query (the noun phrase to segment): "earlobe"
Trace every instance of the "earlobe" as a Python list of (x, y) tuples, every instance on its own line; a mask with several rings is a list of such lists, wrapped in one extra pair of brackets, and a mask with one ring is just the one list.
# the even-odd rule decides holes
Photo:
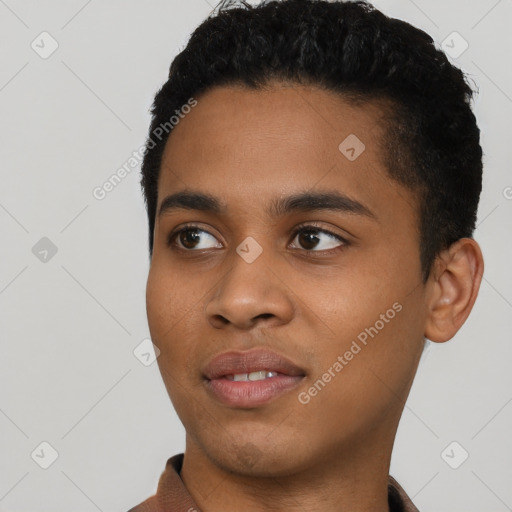
[(480, 286), (484, 267), (482, 252), (477, 242), (470, 238), (462, 238), (441, 253), (438, 257), (430, 279), (429, 295), (427, 305), (427, 312), (424, 336), (428, 339), (438, 343), (450, 340), (463, 325), (470, 313), (476, 300)]

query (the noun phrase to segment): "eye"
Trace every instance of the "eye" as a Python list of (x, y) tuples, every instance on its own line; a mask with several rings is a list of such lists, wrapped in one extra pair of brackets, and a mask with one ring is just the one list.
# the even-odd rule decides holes
[[(350, 243), (342, 237), (328, 230), (322, 229), (314, 225), (304, 225), (295, 230), (293, 241), (298, 240), (300, 247), (308, 252), (329, 252), (341, 249)], [(168, 237), (167, 246), (176, 246), (180, 249), (188, 251), (199, 250), (204, 250), (214, 248), (222, 248), (222, 244), (216, 240), (216, 238), (207, 231), (196, 225), (186, 225), (180, 229), (171, 233)]]
[[(202, 250), (217, 247), (222, 247), (219, 241), (217, 244), (211, 245), (211, 241), (216, 241), (215, 237), (206, 231), (195, 225), (188, 225), (174, 232), (169, 235), (167, 243), (168, 246), (174, 245), (178, 245), (178, 248), (185, 250)], [(206, 240), (203, 243), (202, 239)], [(179, 241), (179, 244), (175, 243)]]
[(324, 229), (321, 229), (313, 225), (306, 225), (297, 229), (294, 234), (294, 240), (298, 239), (300, 245), (309, 252), (318, 252), (338, 250), (349, 244), (343, 237)]

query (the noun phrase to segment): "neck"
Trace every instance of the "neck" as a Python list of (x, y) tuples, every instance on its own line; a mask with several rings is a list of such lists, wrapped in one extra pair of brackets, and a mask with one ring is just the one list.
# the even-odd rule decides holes
[(187, 436), (187, 442), (181, 475), (183, 482), (194, 499), (203, 512), (233, 512), (241, 510), (284, 512), (307, 510), (309, 512), (389, 512), (387, 487), (391, 452), (393, 439), (388, 439), (386, 443), (380, 437), (372, 442), (367, 439), (359, 445), (351, 444), (350, 449), (336, 451), (331, 448), (328, 453), (316, 455), (316, 460), (306, 460), (284, 474), (274, 475), (268, 469), (266, 476), (251, 474), (241, 474), (227, 467), (222, 467), (222, 462), (215, 463)]

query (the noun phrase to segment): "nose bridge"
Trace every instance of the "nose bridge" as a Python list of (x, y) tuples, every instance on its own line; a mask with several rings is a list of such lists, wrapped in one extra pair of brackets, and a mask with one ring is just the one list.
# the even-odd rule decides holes
[(219, 283), (213, 295), (206, 305), (206, 313), (210, 322), (217, 326), (229, 323), (246, 328), (252, 325), (257, 317), (266, 318), (272, 317), (274, 322), (282, 322), (289, 321), (294, 309), (287, 287), (281, 282), (278, 271), (275, 267), (276, 259), (269, 247), (264, 247), (252, 237), (247, 237), (233, 251), (228, 261), (229, 269)]

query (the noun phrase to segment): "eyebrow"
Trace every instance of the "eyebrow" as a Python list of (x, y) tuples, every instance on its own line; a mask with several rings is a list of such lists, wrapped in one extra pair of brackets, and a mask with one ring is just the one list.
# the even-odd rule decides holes
[[(286, 197), (276, 198), (272, 200), (266, 210), (267, 215), (272, 218), (278, 217), (297, 212), (324, 211), (330, 211), (365, 216), (377, 221), (377, 216), (364, 204), (343, 194), (329, 190), (330, 191), (306, 192), (297, 193)], [(166, 196), (159, 207), (158, 218), (166, 213), (179, 209), (200, 211), (214, 213), (220, 215), (225, 215), (228, 209), (226, 204), (214, 196), (196, 191), (186, 190)]]

